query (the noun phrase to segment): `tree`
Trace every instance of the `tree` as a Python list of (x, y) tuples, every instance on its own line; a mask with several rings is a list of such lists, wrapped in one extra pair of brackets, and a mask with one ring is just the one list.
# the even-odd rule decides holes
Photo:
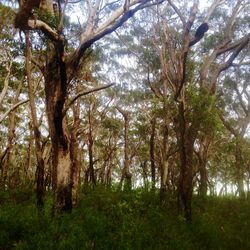
[[(86, 2), (85, 7), (89, 16), (86, 19), (85, 28), (81, 33), (79, 37), (80, 41), (78, 47), (71, 52), (66, 50), (66, 44), (67, 42), (65, 34), (65, 18), (67, 3), (58, 2), (58, 12), (53, 10), (53, 6), (52, 1), (29, 0), (25, 2), (20, 2), (20, 8), (15, 18), (15, 27), (23, 31), (30, 30), (36, 30), (42, 33), (47, 40), (46, 52), (46, 59), (41, 67), (45, 81), (46, 109), (48, 120), (50, 137), (52, 142), (53, 160), (53, 165), (56, 175), (55, 209), (57, 212), (64, 211), (70, 211), (72, 207), (72, 160), (70, 150), (70, 136), (67, 132), (67, 126), (64, 117), (64, 108), (69, 85), (78, 69), (81, 58), (86, 54), (91, 45), (106, 35), (111, 33), (119, 27), (131, 17), (139, 10), (154, 4), (158, 4), (158, 1), (152, 3), (148, 1), (140, 1), (134, 0), (126, 3), (126, 7), (119, 5), (119, 7), (103, 20), (100, 16), (104, 13), (106, 7), (112, 8), (112, 2), (105, 5), (100, 1), (96, 1), (96, 3)], [(36, 13), (32, 14), (34, 9)]]

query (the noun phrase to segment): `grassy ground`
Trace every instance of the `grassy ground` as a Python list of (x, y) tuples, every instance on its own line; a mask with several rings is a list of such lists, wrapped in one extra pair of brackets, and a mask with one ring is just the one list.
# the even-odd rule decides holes
[(164, 207), (159, 204), (158, 194), (137, 190), (130, 193), (122, 193), (98, 187), (94, 190), (89, 190), (81, 193), (78, 207), (71, 213), (55, 218), (51, 217), (52, 198), (48, 195), (43, 213), (38, 212), (35, 206), (34, 194), (28, 190), (4, 192), (0, 193), (0, 249), (42, 249), (46, 250), (53, 249), (105, 249), (109, 250), (130, 249), (182, 249), (230, 249), (234, 250), (245, 249), (250, 249), (250, 201), (242, 201), (231, 198), (215, 198), (209, 197), (205, 203), (195, 197), (193, 207), (193, 223), (188, 223), (180, 216), (176, 214), (175, 202), (171, 197)]

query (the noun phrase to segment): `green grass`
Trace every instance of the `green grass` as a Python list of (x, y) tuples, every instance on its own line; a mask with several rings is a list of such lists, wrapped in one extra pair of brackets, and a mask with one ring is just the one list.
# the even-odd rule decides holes
[(109, 250), (130, 249), (192, 249), (250, 249), (250, 201), (241, 201), (237, 199), (209, 197), (206, 201), (194, 197), (193, 208), (193, 223), (187, 223), (184, 218), (176, 214), (175, 200), (170, 197), (165, 207), (160, 206), (158, 195), (139, 189), (128, 193), (124, 193), (106, 189), (102, 187), (98, 187), (93, 190), (86, 190), (80, 194), (79, 204), (71, 214), (65, 214), (56, 218), (51, 217), (52, 198), (48, 194), (43, 214), (35, 208), (35, 196), (30, 190), (2, 192), (0, 194), (0, 249), (75, 249), (105, 249)]

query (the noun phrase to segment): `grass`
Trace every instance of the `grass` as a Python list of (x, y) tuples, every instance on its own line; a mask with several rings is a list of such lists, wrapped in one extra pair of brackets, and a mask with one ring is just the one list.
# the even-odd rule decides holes
[(109, 250), (130, 249), (191, 249), (250, 249), (250, 200), (242, 201), (235, 198), (208, 197), (206, 201), (194, 196), (193, 209), (193, 223), (188, 223), (180, 216), (176, 215), (175, 201), (171, 197), (163, 208), (159, 203), (158, 195), (140, 189), (127, 193), (119, 192), (101, 187), (81, 192), (78, 207), (73, 210), (71, 214), (65, 214), (56, 218), (51, 217), (52, 198), (48, 194), (43, 214), (35, 208), (35, 195), (29, 190), (0, 192), (0, 249), (73, 249), (105, 249)]

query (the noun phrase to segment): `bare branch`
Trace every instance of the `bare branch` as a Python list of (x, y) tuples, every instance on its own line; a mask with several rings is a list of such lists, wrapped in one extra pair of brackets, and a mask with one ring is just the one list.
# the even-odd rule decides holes
[(36, 30), (40, 30), (49, 38), (53, 41), (57, 41), (61, 38), (60, 37), (56, 31), (49, 26), (49, 25), (42, 21), (38, 20), (28, 20), (27, 25), (28, 25), (28, 29)]
[(250, 32), (249, 34), (242, 38), (227, 46), (220, 46), (220, 48), (216, 49), (216, 57), (217, 57), (222, 54), (226, 52), (230, 51), (236, 48), (242, 44), (246, 44), (245, 45), (250, 41)]
[(186, 22), (184, 17), (181, 13), (177, 6), (170, 0), (167, 0), (170, 5), (175, 11), (176, 13), (179, 17), (182, 22), (184, 27), (186, 26)]
[(234, 88), (236, 92), (241, 106), (246, 116), (248, 116), (249, 112), (245, 105), (243, 100), (242, 95), (239, 90), (236, 83), (234, 81)]
[(93, 89), (87, 90), (86, 92), (86, 90), (79, 93), (69, 101), (69, 103), (66, 108), (65, 108), (63, 112), (63, 116), (65, 116), (66, 113), (69, 108), (77, 99), (81, 97), (89, 94), (92, 93), (108, 88), (114, 85), (113, 82), (112, 84), (108, 84), (103, 86), (97, 87)]
[(14, 105), (8, 110), (4, 113), (4, 114), (0, 119), (0, 123), (8, 116), (10, 112), (11, 112), (20, 106), (30, 101), (29, 100), (29, 99), (25, 100), (19, 102)]
[(247, 36), (243, 39), (242, 39), (240, 44), (235, 49), (227, 61), (223, 64), (221, 66), (219, 69), (219, 72), (221, 72), (225, 70), (231, 66), (232, 66), (232, 64), (235, 59), (242, 50), (242, 49), (246, 47), (250, 40), (250, 34)]
[(132, 9), (130, 9), (127, 11), (124, 10), (123, 6), (119, 7), (107, 21), (97, 28), (97, 30), (93, 31), (91, 35), (86, 36), (86, 33), (81, 36), (81, 42), (77, 49), (73, 54), (69, 60), (68, 65), (72, 65), (72, 71), (71, 75), (77, 68), (80, 60), (86, 50), (94, 43), (103, 37), (113, 32), (118, 28), (121, 26), (129, 19), (138, 11), (144, 8), (158, 4), (162, 3), (165, 0), (154, 0), (156, 1), (152, 2), (149, 0), (142, 1), (138, 0), (132, 0), (130, 3), (129, 7), (137, 6)]
[(226, 1), (224, 0), (215, 0), (208, 10), (207, 13), (206, 18), (205, 16), (204, 22), (206, 22), (206, 24), (209, 20), (215, 9), (220, 5)]
[(238, 132), (228, 123), (220, 112), (218, 112), (218, 114), (220, 118), (220, 119), (227, 130), (232, 133), (236, 138), (238, 134)]

